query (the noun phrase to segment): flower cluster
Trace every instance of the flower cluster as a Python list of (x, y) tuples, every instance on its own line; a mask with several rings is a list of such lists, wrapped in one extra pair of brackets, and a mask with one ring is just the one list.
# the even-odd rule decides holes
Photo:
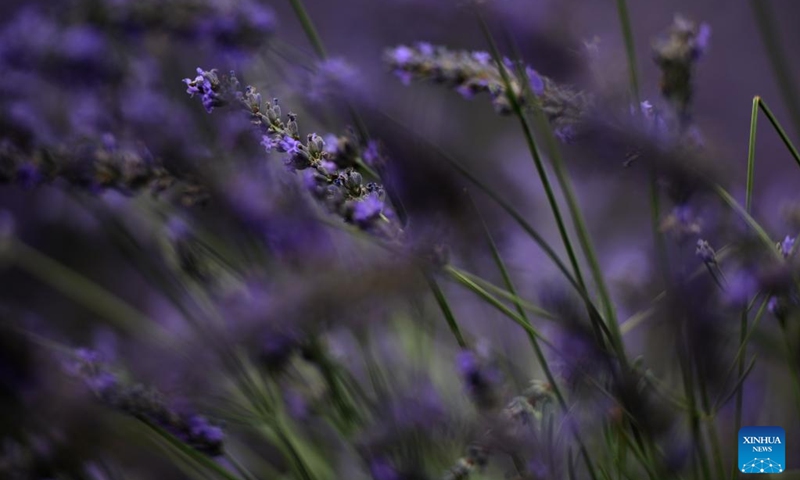
[(685, 204), (678, 204), (661, 220), (660, 229), (662, 232), (671, 234), (675, 240), (681, 242), (689, 237), (699, 234), (702, 230), (702, 224), (701, 220), (690, 206)]
[[(454, 51), (442, 46), (436, 46), (426, 43), (419, 43), (413, 46), (400, 45), (385, 51), (385, 60), (394, 73), (407, 85), (411, 80), (428, 80), (453, 88), (465, 98), (470, 98), (480, 93), (489, 93), (496, 111), (500, 114), (509, 114), (514, 111), (509, 96), (525, 108), (540, 108), (548, 118), (557, 136), (564, 141), (572, 141), (577, 134), (579, 126), (594, 102), (592, 97), (586, 93), (561, 85), (549, 78), (541, 75), (529, 66), (504, 58), (500, 67), (487, 52)], [(529, 91), (536, 99), (530, 99)], [(509, 80), (507, 84), (504, 78), (504, 74)]]
[(215, 0), (175, 0), (168, 2), (153, 0), (135, 1), (104, 0), (95, 3), (96, 12), (93, 18), (97, 24), (132, 34), (159, 32), (197, 42), (210, 41), (218, 47), (236, 49), (250, 49), (258, 46), (275, 31), (277, 24), (274, 12), (261, 2), (250, 0), (231, 2)]
[(188, 445), (209, 456), (220, 456), (223, 452), (224, 433), (220, 427), (212, 424), (204, 417), (199, 414), (179, 412), (170, 407), (158, 391), (139, 384), (129, 385), (124, 384), (118, 375), (111, 372), (105, 362), (102, 355), (95, 351), (86, 349), (78, 349), (71, 360), (65, 363), (67, 371), (81, 380), (105, 405), (152, 425), (165, 429)]
[(694, 65), (708, 49), (711, 33), (710, 25), (703, 23), (699, 25), (677, 14), (672, 25), (665, 36), (654, 41), (653, 46), (654, 60), (661, 70), (662, 74), (660, 86), (662, 95), (674, 104), (681, 117), (688, 121), (690, 117), (689, 107), (693, 96), (692, 77)]
[(58, 179), (70, 185), (93, 193), (111, 189), (127, 194), (133, 194), (148, 189), (155, 194), (177, 185), (182, 202), (187, 205), (202, 203), (205, 199), (204, 189), (198, 185), (180, 180), (167, 171), (155, 157), (141, 144), (132, 146), (118, 144), (114, 137), (107, 135), (99, 141), (86, 140), (54, 148), (40, 148), (27, 152), (15, 147), (9, 142), (0, 143), (0, 184), (12, 183), (25, 187), (32, 187)]
[[(268, 152), (287, 153), (285, 164), (293, 171), (302, 171), (305, 186), (320, 203), (349, 223), (384, 238), (397, 239), (402, 232), (382, 186), (373, 182), (364, 182), (363, 176), (352, 167), (343, 168), (339, 166), (355, 156), (355, 152), (345, 147), (341, 152), (343, 158), (339, 160), (339, 146), (328, 146), (322, 136), (315, 133), (308, 134), (304, 143), (299, 132), (296, 114), (288, 113), (285, 121), (277, 99), (264, 103), (261, 95), (252, 85), (242, 89), (234, 73), (221, 77), (216, 70), (208, 71), (198, 68), (196, 78), (183, 80), (190, 96), (199, 95), (206, 110), (210, 113), (215, 108), (235, 103), (250, 114), (252, 123), (262, 131), (262, 144)], [(368, 144), (361, 157), (377, 157), (375, 147)], [(346, 145), (353, 148), (352, 143)]]
[(89, 83), (93, 84), (119, 81), (123, 74), (124, 66), (107, 41), (102, 31), (91, 25), (64, 26), (32, 8), (19, 10), (9, 23), (5, 24), (0, 32), (0, 63), (8, 73), (16, 71), (36, 71), (53, 80), (76, 83)]
[(467, 454), (463, 457), (459, 458), (455, 465), (451, 467), (449, 471), (444, 475), (444, 480), (464, 480), (470, 477), (472, 473), (479, 471), (487, 465), (488, 461), (488, 451), (480, 446), (473, 445), (468, 448)]
[(508, 418), (524, 425), (529, 425), (536, 419), (541, 418), (543, 409), (554, 400), (552, 385), (542, 381), (533, 381), (528, 389), (527, 389), (519, 396), (512, 399), (505, 408), (505, 413)]

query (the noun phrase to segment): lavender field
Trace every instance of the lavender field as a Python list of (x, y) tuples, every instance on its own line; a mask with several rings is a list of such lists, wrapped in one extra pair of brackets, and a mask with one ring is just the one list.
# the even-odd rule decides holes
[(679, 0), (7, 0), (0, 4), (0, 480), (290, 480), (730, 480), (754, 474), (800, 479), (800, 227), (800, 32), (794, 23), (800, 4), (789, 0)]

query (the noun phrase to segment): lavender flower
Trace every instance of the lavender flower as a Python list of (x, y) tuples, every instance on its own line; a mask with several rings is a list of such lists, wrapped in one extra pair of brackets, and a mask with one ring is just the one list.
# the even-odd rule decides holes
[(777, 245), (779, 251), (784, 258), (789, 258), (794, 251), (794, 247), (796, 239), (791, 237), (792, 236), (787, 235), (784, 240)]
[(496, 405), (497, 388), (500, 382), (500, 377), (499, 372), (470, 350), (461, 350), (458, 354), (456, 359), (458, 372), (461, 377), (467, 391), (475, 403), (481, 408), (489, 409)]
[(125, 0), (104, 0), (98, 3), (99, 14), (110, 27), (130, 34), (164, 32), (175, 38), (190, 40), (194, 42), (210, 42), (217, 47), (227, 49), (233, 52), (253, 49), (264, 43), (277, 28), (277, 20), (272, 9), (254, 0), (244, 0), (236, 2), (222, 2), (214, 0), (175, 0), (167, 4), (156, 0), (129, 1)]
[(301, 83), (304, 96), (315, 102), (323, 102), (339, 98), (346, 97), (359, 91), (361, 82), (358, 72), (349, 62), (342, 58), (330, 58), (318, 63), (316, 70), (308, 76), (307, 80)]
[(225, 95), (227, 91), (223, 90), (216, 70), (206, 71), (197, 67), (198, 76), (193, 79), (186, 78), (182, 81), (187, 85), (187, 92), (192, 98), (196, 94), (200, 94), (202, 102), (208, 113), (211, 113), (215, 107), (219, 107), (225, 105), (226, 100)]
[(710, 37), (710, 27), (706, 24), (699, 25), (677, 14), (672, 24), (665, 36), (656, 40), (653, 44), (654, 60), (661, 70), (662, 74), (660, 87), (663, 96), (674, 104), (684, 123), (689, 121), (689, 108), (693, 95), (692, 77), (695, 64), (707, 50)]
[(224, 434), (220, 427), (211, 424), (205, 417), (192, 413), (180, 412), (170, 408), (160, 393), (153, 389), (140, 385), (127, 385), (121, 381), (119, 377), (109, 370), (107, 365), (100, 354), (92, 350), (77, 349), (73, 358), (66, 362), (65, 367), (67, 372), (83, 381), (102, 403), (114, 409), (148, 423), (161, 427), (199, 451), (210, 456), (218, 456), (222, 454), (223, 448)]
[(697, 242), (696, 254), (701, 258), (703, 262), (707, 264), (712, 265), (716, 264), (716, 253), (715, 251), (706, 240), (700, 239)]
[(388, 461), (382, 458), (376, 458), (371, 461), (369, 469), (373, 479), (376, 480), (400, 480), (401, 478), (400, 474), (394, 469)]
[(111, 81), (117, 81), (122, 78), (122, 65), (109, 47), (105, 37), (96, 29), (88, 25), (69, 27), (63, 27), (33, 8), (23, 8), (0, 32), (0, 64), (5, 69), (38, 72), (50, 79), (70, 84), (73, 88), (85, 84), (96, 85)]
[(323, 137), (315, 133), (307, 135), (305, 144), (301, 141), (296, 114), (290, 113), (286, 114), (287, 122), (282, 121), (282, 112), (277, 99), (263, 106), (261, 94), (251, 85), (242, 90), (234, 74), (220, 78), (216, 70), (206, 71), (198, 68), (198, 76), (193, 79), (184, 79), (189, 95), (200, 94), (205, 108), (210, 112), (216, 107), (236, 103), (250, 114), (253, 125), (260, 128), (263, 135), (262, 144), (268, 152), (275, 151), (288, 154), (284, 163), (293, 171), (305, 171), (304, 178), (306, 186), (320, 203), (347, 222), (385, 238), (397, 239), (401, 232), (391, 208), (382, 201), (384, 195), (382, 187), (375, 183), (364, 184), (361, 175), (350, 168), (339, 169), (335, 165), (338, 154), (332, 156)]
[(682, 241), (689, 236), (695, 235), (700, 233), (702, 229), (702, 224), (699, 218), (695, 214), (693, 210), (690, 206), (684, 204), (675, 206), (672, 210), (662, 221), (660, 227), (662, 232), (666, 232), (672, 234), (677, 241)]
[(482, 469), (488, 464), (488, 451), (480, 446), (474, 445), (469, 447), (466, 455), (458, 460), (455, 465), (451, 468), (443, 478), (445, 480), (463, 480), (469, 477), (471, 473)]
[[(558, 137), (567, 143), (575, 139), (581, 123), (593, 104), (592, 97), (582, 92), (573, 90), (543, 76), (527, 65), (515, 65), (510, 59), (504, 59), (502, 67), (498, 67), (487, 52), (452, 51), (444, 47), (421, 43), (411, 47), (403, 45), (388, 49), (383, 56), (394, 74), (407, 84), (411, 79), (428, 80), (454, 89), (467, 99), (481, 93), (489, 93), (496, 111), (503, 115), (513, 113), (502, 71), (510, 78), (510, 94), (525, 108), (539, 108), (544, 112)], [(536, 98), (532, 104), (526, 96), (525, 77), (529, 88)], [(520, 75), (517, 69), (522, 69), (526, 75)]]
[(180, 194), (184, 204), (202, 203), (205, 199), (205, 193), (202, 187), (191, 182), (180, 180), (168, 172), (141, 144), (134, 146), (118, 146), (112, 136), (100, 141), (85, 140), (79, 143), (67, 144), (54, 148), (41, 148), (27, 152), (15, 147), (9, 142), (0, 143), (0, 183), (14, 183), (30, 187), (60, 179), (74, 186), (94, 193), (109, 189), (114, 189), (126, 194), (133, 194), (148, 189), (155, 195), (173, 186), (179, 186)]

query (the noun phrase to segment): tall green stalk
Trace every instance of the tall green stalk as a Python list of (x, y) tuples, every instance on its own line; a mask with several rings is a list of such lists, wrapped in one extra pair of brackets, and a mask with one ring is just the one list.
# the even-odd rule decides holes
[(766, 116), (775, 129), (781, 139), (798, 165), (800, 167), (800, 154), (789, 138), (785, 131), (763, 99), (759, 98), (759, 107)]
[(633, 37), (632, 29), (626, 0), (616, 0), (617, 11), (625, 47), (628, 69), (630, 88), (631, 99), (636, 106), (640, 104), (638, 73), (635, 49), (635, 43)]
[[(760, 96), (755, 96), (752, 103), (750, 127), (748, 151), (745, 208), (749, 214), (752, 209), (752, 196), (754, 184), (755, 153), (758, 111), (760, 100)], [(744, 373), (746, 355), (745, 353), (748, 324), (748, 315), (747, 304), (742, 306), (740, 326), (740, 347), (743, 351), (738, 361), (738, 377), (742, 377)], [(735, 431), (738, 432), (741, 427), (742, 418), (743, 396), (744, 385), (741, 384), (736, 394), (735, 409)], [(738, 468), (732, 469), (732, 477), (738, 477)]]
[(467, 348), (467, 343), (451, 308), (441, 288), (435, 278), (430, 274), (426, 272), (425, 276), (431, 290), (446, 320), (448, 325), (458, 344), (462, 348)]
[(508, 100), (515, 114), (519, 120), (538, 175), (545, 192), (547, 200), (556, 222), (558, 231), (572, 267), (576, 279), (581, 287), (586, 291), (586, 288), (572, 243), (567, 232), (561, 211), (557, 201), (538, 148), (527, 120), (518, 99), (513, 91), (510, 77), (508, 72), (503, 64), (502, 57), (484, 19), (479, 12), (478, 17), (483, 33), (489, 44), (492, 55), (503, 80)]
[(758, 111), (760, 100), (760, 96), (754, 96), (752, 104), (751, 116), (748, 151), (747, 168), (746, 191), (745, 208), (748, 213), (751, 213), (752, 209), (752, 196), (754, 181), (755, 153)]
[(312, 45), (317, 55), (323, 60), (328, 57), (320, 36), (314, 25), (312, 20), (301, 0), (289, 0), (300, 22), (303, 29)]
[[(530, 342), (534, 350), (535, 355), (541, 367), (564, 414), (568, 414), (569, 408), (544, 355), (537, 339), (531, 332), (526, 332)], [(473, 201), (473, 206), (481, 223), (487, 239), (494, 260), (502, 276), (507, 289), (518, 299), (515, 287), (503, 260), (491, 234), (484, 220), (477, 207)], [(586, 459), (587, 467), (594, 464), (582, 439), (577, 430), (573, 431), (575, 439), (578, 444), (582, 456)], [(515, 307), (521, 318), (529, 324), (531, 323), (523, 307), (520, 302), (514, 301)]]
[(756, 23), (767, 53), (768, 58), (776, 78), (785, 106), (789, 112), (796, 134), (800, 137), (800, 97), (797, 93), (795, 75), (793, 75), (779, 33), (777, 23), (774, 16), (770, 0), (750, 0)]

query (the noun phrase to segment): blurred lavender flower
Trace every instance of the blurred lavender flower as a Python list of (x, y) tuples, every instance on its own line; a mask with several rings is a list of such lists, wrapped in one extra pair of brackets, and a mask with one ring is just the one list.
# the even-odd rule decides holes
[[(593, 105), (593, 98), (584, 92), (572, 90), (540, 74), (527, 65), (517, 65), (509, 59), (504, 59), (502, 67), (498, 67), (489, 54), (485, 52), (452, 51), (442, 46), (432, 46), (426, 43), (419, 43), (412, 47), (403, 45), (386, 50), (384, 58), (394, 74), (407, 84), (413, 79), (432, 81), (454, 89), (466, 98), (471, 98), (477, 94), (485, 92), (490, 94), (495, 110), (500, 114), (511, 114), (512, 110), (501, 68), (510, 79), (511, 94), (525, 108), (540, 108), (546, 115), (558, 137), (562, 140), (568, 142), (573, 140), (585, 115)], [(535, 102), (531, 103), (526, 96), (525, 77), (527, 77), (528, 87), (535, 97)], [(518, 69), (524, 70), (525, 75), (518, 74)]]
[(385, 458), (375, 458), (370, 462), (369, 469), (373, 479), (376, 480), (401, 480), (401, 476), (391, 465)]
[(14, 70), (41, 72), (49, 78), (75, 87), (84, 84), (94, 85), (111, 81), (119, 81), (122, 77), (123, 67), (120, 60), (109, 46), (106, 38), (98, 30), (88, 25), (63, 27), (33, 8), (24, 8), (17, 12), (16, 16), (0, 30), (0, 66)]
[(443, 480), (466, 480), (473, 472), (482, 470), (488, 464), (489, 456), (489, 452), (485, 449), (477, 445), (473, 445), (468, 448), (466, 455), (458, 460), (454, 466), (444, 475)]
[(41, 148), (28, 153), (16, 148), (9, 142), (0, 143), (0, 183), (14, 183), (29, 187), (59, 179), (73, 186), (95, 193), (108, 189), (114, 189), (126, 194), (133, 194), (148, 189), (155, 195), (177, 184), (184, 204), (202, 203), (206, 199), (202, 188), (189, 182), (180, 181), (164, 169), (143, 145), (128, 146), (118, 145), (113, 137), (107, 135), (102, 141), (87, 140), (54, 148)]
[(741, 268), (736, 270), (731, 274), (727, 276), (727, 284), (724, 296), (725, 300), (736, 305), (740, 305), (749, 301), (757, 293), (759, 286), (757, 279), (749, 269)]
[(144, 0), (133, 2), (125, 0), (103, 0), (99, 2), (97, 16), (101, 23), (105, 22), (111, 27), (133, 34), (142, 33), (162, 32), (196, 42), (212, 42), (216, 47), (231, 49), (232, 51), (253, 49), (261, 45), (277, 28), (277, 20), (272, 9), (255, 0), (247, 0), (232, 2), (213, 0), (177, 0), (167, 3), (156, 0)]
[(672, 210), (662, 221), (660, 226), (661, 231), (672, 234), (677, 241), (681, 242), (690, 236), (699, 234), (702, 230), (702, 225), (701, 221), (696, 215), (693, 209), (688, 205), (684, 204), (682, 205), (676, 205)]
[(224, 434), (221, 428), (210, 423), (205, 417), (193, 413), (179, 412), (169, 407), (164, 398), (155, 390), (138, 384), (129, 386), (123, 383), (117, 375), (110, 371), (102, 356), (96, 351), (78, 348), (72, 358), (64, 363), (66, 372), (82, 380), (101, 402), (114, 409), (166, 430), (199, 451), (210, 456), (222, 455)]
[(352, 96), (358, 92), (361, 86), (361, 80), (355, 67), (342, 58), (329, 58), (317, 63), (316, 71), (308, 75), (306, 81), (301, 83), (303, 90), (303, 94), (313, 102), (323, 102), (335, 99)]
[(668, 32), (653, 43), (654, 60), (662, 72), (660, 88), (663, 96), (674, 104), (683, 124), (687, 124), (691, 118), (689, 109), (693, 94), (692, 77), (694, 65), (707, 50), (711, 32), (710, 27), (704, 23), (699, 25), (677, 14)]
[(479, 358), (477, 354), (470, 350), (461, 350), (458, 354), (456, 360), (457, 370), (463, 382), (468, 393), (479, 408), (490, 409), (497, 405), (497, 389), (501, 381), (500, 373), (496, 368), (488, 364), (483, 358)]

